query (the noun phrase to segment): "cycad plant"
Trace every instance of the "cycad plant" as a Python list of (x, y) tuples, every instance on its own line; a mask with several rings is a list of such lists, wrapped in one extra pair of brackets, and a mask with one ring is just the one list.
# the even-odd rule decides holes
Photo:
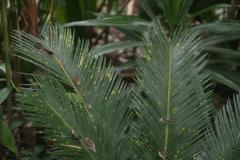
[(89, 49), (88, 43), (82, 40), (75, 41), (74, 35), (70, 29), (62, 27), (49, 27), (40, 38), (18, 31), (13, 34), (13, 49), (15, 55), (42, 68), (32, 75), (33, 79), (31, 87), (23, 87), (18, 95), (18, 100), (26, 116), (40, 131), (47, 141), (51, 141), (51, 153), (62, 159), (107, 160), (132, 160), (136, 159), (152, 160), (159, 159), (166, 160), (179, 159), (183, 160), (192, 159), (207, 159), (211, 160), (224, 159), (238, 159), (239, 149), (239, 134), (240, 128), (238, 122), (240, 115), (240, 97), (236, 96), (233, 103), (229, 102), (222, 111), (215, 113), (211, 103), (211, 92), (208, 72), (203, 68), (206, 64), (205, 56), (200, 54), (204, 48), (197, 30), (185, 30), (183, 26), (175, 32), (174, 36), (169, 36), (164, 30), (159, 21), (155, 21), (152, 28), (151, 38), (145, 38), (145, 57), (138, 60), (138, 67), (136, 78), (137, 87), (131, 90), (114, 71), (111, 65), (102, 57), (95, 56), (99, 49)]
[(200, 56), (201, 48), (201, 42), (196, 31), (187, 31), (179, 30), (170, 40), (164, 33), (160, 23), (155, 23), (154, 28), (153, 35), (149, 41), (146, 41), (146, 49), (147, 57), (145, 61), (140, 60), (139, 65), (139, 74), (138, 79), (139, 89), (145, 93), (145, 95), (137, 94), (134, 100), (140, 120), (139, 124), (143, 129), (142, 136), (137, 141), (143, 151), (141, 157), (145, 157), (145, 159), (157, 159), (157, 157), (161, 157), (163, 159), (188, 159), (193, 156), (193, 153), (197, 153), (199, 148), (199, 143), (204, 135), (204, 131), (209, 123), (211, 110), (210, 93), (207, 89), (209, 84), (208, 73), (203, 70), (206, 63), (204, 56)]
[[(50, 29), (44, 33), (43, 39), (38, 39), (30, 35), (21, 32), (13, 37), (14, 41), (14, 49), (20, 52), (20, 57), (29, 61), (48, 71), (49, 74), (43, 71), (33, 76), (35, 80), (33, 87), (23, 89), (18, 98), (21, 105), (31, 121), (38, 127), (44, 128), (44, 136), (49, 140), (55, 142), (53, 153), (62, 156), (71, 157), (77, 159), (127, 159), (121, 156), (128, 147), (126, 139), (126, 130), (131, 120), (131, 113), (129, 109), (130, 100), (126, 86), (116, 75), (111, 66), (107, 65), (105, 60), (102, 58), (93, 59), (94, 51), (88, 49), (88, 44), (83, 41), (79, 40), (75, 49), (74, 44), (74, 38), (70, 30), (65, 28), (57, 27)], [(21, 40), (17, 39), (20, 34)]]

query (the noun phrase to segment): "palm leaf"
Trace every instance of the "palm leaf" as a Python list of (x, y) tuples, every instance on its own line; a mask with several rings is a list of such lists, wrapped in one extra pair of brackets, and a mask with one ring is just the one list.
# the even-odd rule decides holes
[[(35, 126), (38, 127), (44, 128), (45, 138), (53, 142), (55, 147), (55, 153), (63, 156), (67, 156), (83, 158), (84, 156), (89, 160), (92, 155), (91, 151), (87, 157), (87, 154), (78, 154), (88, 151), (84, 141), (86, 138), (80, 130), (81, 126), (76, 125), (80, 120), (84, 119), (86, 124), (91, 121), (81, 112), (80, 107), (85, 106), (79, 102), (81, 101), (72, 101), (70, 94), (68, 97), (67, 91), (56, 80), (44, 77), (36, 81), (42, 86), (34, 89), (26, 89), (18, 96), (18, 100), (21, 104), (23, 110), (30, 121), (33, 121)], [(77, 117), (72, 115), (79, 115)], [(81, 132), (81, 137), (79, 136)]]
[(240, 149), (239, 151), (240, 143), (240, 137), (239, 135), (240, 131), (240, 127), (239, 123), (240, 119), (240, 98), (239, 94), (235, 96), (234, 96), (232, 101), (229, 100), (222, 110), (218, 112), (214, 118), (214, 123), (210, 130), (207, 132), (205, 142), (204, 140), (203, 146), (205, 149), (205, 153), (207, 153), (207, 155), (208, 159), (215, 160), (225, 159), (238, 160), (240, 156)]
[(183, 0), (179, 1), (169, 0), (163, 0), (162, 2), (162, 6), (164, 13), (165, 11), (166, 16), (169, 21), (169, 27), (173, 29), (174, 28), (182, 24), (186, 20), (187, 16), (188, 13), (191, 5), (193, 1), (194, 0)]
[(131, 116), (128, 109), (130, 102), (129, 95), (124, 84), (121, 79), (117, 77), (112, 66), (108, 65), (102, 57), (94, 58), (97, 49), (89, 50), (86, 42), (79, 40), (74, 48), (74, 36), (69, 29), (60, 27), (53, 27), (43, 33), (41, 40), (23, 32), (16, 32), (13, 36), (13, 48), (16, 52), (15, 55), (38, 66), (49, 73), (38, 76), (34, 75), (36, 83), (32, 89), (23, 89), (22, 94), (19, 95), (19, 101), (30, 120), (34, 122), (35, 126), (42, 128), (47, 139), (53, 141), (55, 149), (53, 153), (65, 157), (80, 159), (78, 158), (89, 159), (127, 159), (123, 156), (119, 156), (124, 151), (128, 151), (126, 144), (127, 135), (125, 132), (130, 122)]
[[(202, 24), (195, 27), (197, 28), (203, 32), (207, 37), (205, 39), (205, 43), (207, 46), (205, 49), (209, 52), (210, 56), (209, 57), (211, 63), (212, 64), (207, 67), (211, 70), (213, 79), (217, 82), (221, 83), (237, 91), (239, 91), (239, 86), (236, 82), (232, 77), (238, 77), (238, 73), (233, 69), (232, 70), (230, 75), (225, 74), (224, 72), (229, 73), (229, 68), (234, 68), (238, 67), (239, 65), (239, 52), (234, 49), (230, 44), (229, 46), (230, 43), (239, 39), (239, 23), (237, 23), (237, 21), (224, 22), (218, 22), (210, 23), (206, 24)], [(220, 70), (219, 68), (220, 65)]]
[(148, 29), (149, 25), (149, 23), (145, 20), (138, 17), (132, 16), (122, 15), (119, 15), (115, 16), (107, 16), (96, 19), (93, 19), (81, 21), (71, 22), (64, 25), (69, 27), (76, 26), (93, 26), (106, 27), (113, 26), (122, 29), (126, 29), (131, 31), (142, 32), (146, 31)]
[(144, 11), (146, 12), (149, 17), (153, 20), (156, 18), (156, 13), (155, 15), (154, 11), (158, 11), (159, 13), (159, 9), (163, 12), (158, 16), (160, 16), (164, 19), (162, 19), (167, 25), (170, 30), (173, 31), (179, 26), (180, 26), (185, 23), (187, 19), (187, 15), (190, 9), (191, 5), (193, 1), (191, 0), (177, 0), (179, 1), (173, 0), (160, 0), (162, 1), (154, 0), (147, 0), (149, 1), (144, 0), (140, 0), (139, 2)]
[[(169, 39), (161, 26), (160, 22), (156, 21), (154, 25), (153, 34), (149, 44), (146, 40), (146, 48), (147, 54), (145, 60), (139, 60), (139, 75), (137, 79), (141, 92), (136, 92), (134, 101), (139, 119), (139, 127), (136, 127), (136, 132), (132, 134), (134, 138), (133, 142), (136, 153), (143, 159), (191, 159), (199, 153), (199, 143), (204, 134), (203, 134), (209, 121), (209, 113), (211, 109), (210, 96), (210, 91), (205, 91), (208, 87), (208, 73), (203, 69), (206, 64), (205, 57), (199, 55), (203, 46), (198, 36), (198, 32), (193, 30), (185, 30), (179, 29), (172, 38)], [(139, 132), (143, 134), (138, 135)]]

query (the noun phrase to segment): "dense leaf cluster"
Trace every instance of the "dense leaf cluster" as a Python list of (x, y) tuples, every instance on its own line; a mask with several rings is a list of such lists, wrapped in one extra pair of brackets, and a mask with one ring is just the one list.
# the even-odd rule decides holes
[(13, 36), (13, 47), (16, 56), (34, 64), (42, 69), (31, 76), (35, 77), (31, 87), (22, 88), (21, 92), (18, 96), (18, 100), (29, 120), (34, 122), (34, 126), (38, 127), (45, 138), (52, 143), (52, 153), (56, 156), (71, 159), (114, 160), (141, 159), (150, 160), (161, 159), (165, 160), (169, 159), (208, 159), (212, 160), (223, 159), (238, 159), (240, 153), (239, 149), (239, 134), (240, 128), (238, 123), (240, 115), (240, 96), (235, 96), (234, 101), (227, 104), (223, 110), (215, 114), (211, 102), (211, 95), (208, 71), (204, 68), (206, 64), (205, 55), (201, 54), (205, 46), (202, 42), (197, 29), (178, 29), (172, 37), (168, 36), (158, 20), (153, 23), (151, 36), (144, 39), (145, 57), (138, 60), (138, 65), (136, 81), (138, 87), (131, 89), (116, 74), (112, 66), (107, 63), (104, 57), (96, 57), (97, 49), (89, 49), (88, 43), (82, 40), (75, 41), (74, 35), (69, 28), (61, 27), (49, 27), (39, 39), (23, 32), (16, 32)]

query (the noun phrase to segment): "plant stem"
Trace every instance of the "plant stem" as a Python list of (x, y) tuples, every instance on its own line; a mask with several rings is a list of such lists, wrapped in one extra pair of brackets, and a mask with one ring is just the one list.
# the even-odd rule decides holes
[[(169, 70), (168, 73), (168, 86), (167, 95), (168, 93), (167, 98), (167, 108), (166, 119), (167, 121), (170, 120), (170, 114), (171, 100), (171, 96), (172, 80), (172, 50), (170, 45), (169, 51), (168, 70)], [(165, 154), (167, 154), (168, 148), (169, 131), (169, 124), (167, 123), (166, 122), (165, 135), (164, 142), (165, 140), (164, 146), (164, 150)], [(165, 156), (164, 159), (166, 158)]]
[(55, 11), (56, 13), (56, 9), (57, 1), (56, 0), (52, 0), (51, 2), (50, 9), (50, 24), (54, 25), (56, 20), (56, 14)]
[[(7, 0), (2, 0), (2, 11), (3, 29), (3, 33), (4, 47), (5, 57), (4, 57), (6, 68), (6, 86), (7, 88), (11, 88), (11, 67), (10, 60), (9, 43), (9, 36), (8, 29), (7, 6)], [(10, 95), (11, 95), (10, 93), (7, 99), (7, 106), (8, 118), (10, 124), (12, 120), (12, 99)]]
[(38, 37), (39, 35), (38, 17), (37, 7), (36, 0), (26, 0), (25, 3), (26, 1), (27, 14), (29, 29), (30, 33), (34, 34), (33, 35)]
[[(11, 59), (12, 65), (12, 80), (15, 86), (14, 88), (16, 89), (20, 87), (21, 81), (21, 74), (19, 74), (21, 71), (21, 60), (19, 58), (15, 57)], [(16, 0), (9, 0), (10, 5), (9, 12), (9, 20), (8, 24), (10, 24), (12, 25), (8, 27), (15, 30), (20, 30), (20, 27), (18, 21), (17, 9), (17, 5), (15, 1)]]

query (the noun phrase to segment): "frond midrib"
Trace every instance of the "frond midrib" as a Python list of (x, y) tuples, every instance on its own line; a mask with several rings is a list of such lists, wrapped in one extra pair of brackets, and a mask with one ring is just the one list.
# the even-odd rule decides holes
[[(66, 77), (70, 83), (76, 93), (81, 99), (85, 106), (83, 106), (83, 107), (86, 112), (88, 117), (91, 122), (91, 124), (92, 124), (95, 131), (96, 131), (96, 128), (93, 121), (91, 114), (87, 108), (85, 107), (88, 106), (88, 105), (84, 99), (82, 97), (80, 93), (76, 87), (70, 76), (61, 62), (58, 58), (58, 57), (54, 55), (54, 57), (60, 67), (66, 76)], [(95, 160), (94, 156), (92, 154), (89, 150), (88, 148), (82, 140), (81, 141), (80, 139), (81, 143), (86, 150), (89, 154), (91, 158), (91, 159)]]
[[(171, 46), (170, 44), (169, 50), (168, 67), (168, 77), (167, 81), (168, 85), (167, 92), (167, 105), (166, 120), (170, 120), (170, 114), (171, 96), (172, 80), (172, 51)], [(165, 130), (164, 146), (164, 148), (167, 154), (168, 146), (169, 130), (169, 124), (167, 121), (166, 125)]]

